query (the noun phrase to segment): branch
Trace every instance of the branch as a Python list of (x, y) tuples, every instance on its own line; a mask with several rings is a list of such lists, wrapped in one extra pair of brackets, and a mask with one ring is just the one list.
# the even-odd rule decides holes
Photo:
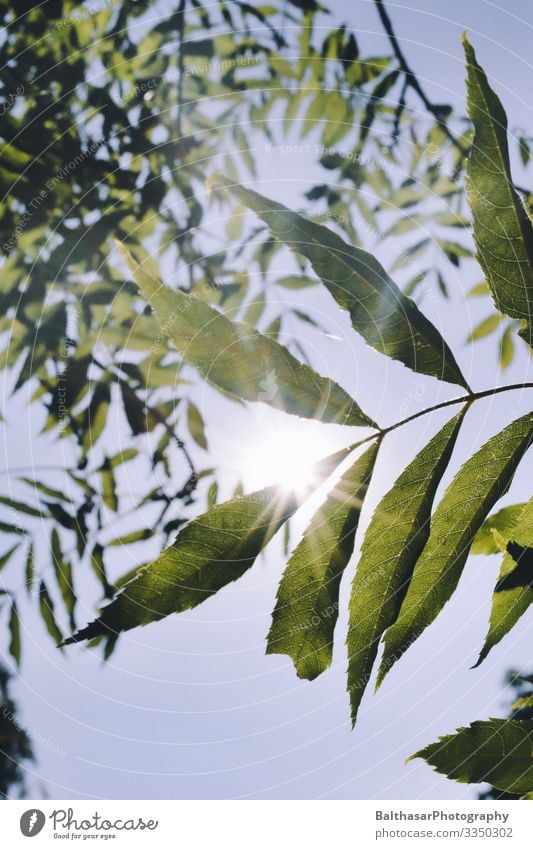
[(391, 20), (385, 7), (383, 0), (374, 0), (378, 14), (389, 39), (392, 48), (402, 71), (405, 75), (406, 84), (414, 90), (422, 101), (428, 112), (433, 115), (439, 125), (443, 130), (448, 138), (460, 153), (465, 157), (469, 150), (463, 146), (450, 130), (443, 117), (442, 112), (442, 108), (437, 104), (432, 103), (422, 87), (416, 75), (408, 63), (399, 43), (398, 39), (394, 31)]
[(352, 451), (361, 446), (375, 439), (381, 439), (389, 433), (404, 426), (412, 421), (436, 411), (452, 406), (466, 403), (469, 407), (474, 401), (510, 391), (526, 389), (533, 389), (533, 382), (513, 384), (472, 393), (442, 402), (424, 409), (415, 413), (384, 428), (380, 428), (377, 432), (373, 433), (361, 440), (349, 446), (347, 450)]
[(176, 125), (178, 138), (180, 140), (182, 136), (182, 113), (183, 91), (184, 59), (184, 44), (185, 22), (186, 0), (180, 0), (180, 4), (177, 13), (177, 30), (179, 47), (178, 62), (177, 102), (178, 112)]
[[(455, 148), (464, 156), (468, 155), (469, 149), (465, 148), (449, 128), (443, 116), (441, 107), (431, 101), (422, 87), (418, 78), (407, 61), (394, 30), (392, 23), (384, 4), (384, 0), (374, 0), (378, 14), (389, 39), (392, 49), (405, 76), (405, 82), (407, 86), (413, 89), (421, 100), (427, 110), (435, 119)], [(530, 196), (531, 193), (529, 189), (513, 184), (517, 191), (526, 196)]]

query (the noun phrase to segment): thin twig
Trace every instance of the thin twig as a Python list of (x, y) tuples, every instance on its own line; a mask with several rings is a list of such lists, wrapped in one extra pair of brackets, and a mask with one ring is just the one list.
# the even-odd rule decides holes
[(186, 0), (180, 0), (180, 4), (177, 13), (177, 28), (179, 49), (178, 58), (177, 104), (178, 110), (176, 126), (178, 139), (182, 138), (182, 114), (183, 92), (183, 82), (185, 66), (184, 65), (184, 46), (185, 24)]
[(463, 146), (450, 130), (443, 117), (442, 112), (437, 104), (432, 103), (422, 87), (416, 75), (408, 63), (399, 43), (398, 39), (394, 31), (391, 20), (385, 7), (383, 0), (375, 0), (376, 8), (381, 21), (389, 39), (391, 46), (402, 71), (405, 75), (405, 79), (408, 86), (414, 90), (422, 101), (428, 112), (433, 115), (439, 125), (443, 130), (450, 141), (464, 157), (468, 152), (468, 149)]
[[(407, 61), (403, 52), (389, 16), (384, 4), (384, 0), (374, 0), (375, 5), (379, 16), (388, 37), (395, 56), (405, 77), (406, 85), (414, 90), (427, 110), (435, 119), (449, 140), (460, 153), (464, 156), (468, 155), (469, 149), (465, 148), (449, 128), (438, 105), (431, 101), (422, 87), (418, 78)], [(526, 196), (530, 196), (531, 190), (513, 183), (516, 190)]]

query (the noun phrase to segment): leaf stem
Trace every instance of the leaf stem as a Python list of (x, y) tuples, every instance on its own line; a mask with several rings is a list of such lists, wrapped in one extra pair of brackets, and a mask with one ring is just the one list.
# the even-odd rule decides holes
[(357, 448), (370, 442), (375, 439), (379, 439), (380, 443), (387, 434), (419, 418), (444, 408), (460, 404), (464, 404), (469, 406), (474, 402), (481, 399), (506, 392), (529, 388), (533, 389), (533, 382), (527, 382), (508, 385), (478, 392), (474, 392), (430, 406), (390, 425), (377, 431), (349, 446), (346, 450), (346, 456)]
[(384, 435), (418, 418), (440, 409), (459, 404), (465, 404), (469, 405), (478, 400), (506, 392), (529, 388), (533, 388), (533, 382), (529, 383), (520, 383), (503, 386), (477, 392), (473, 392), (463, 396), (436, 404), (423, 410), (413, 414), (385, 428), (380, 429), (380, 433)]

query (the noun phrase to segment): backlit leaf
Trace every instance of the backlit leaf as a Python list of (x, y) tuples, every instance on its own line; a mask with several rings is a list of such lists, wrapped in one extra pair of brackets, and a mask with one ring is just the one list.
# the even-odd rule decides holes
[(293, 499), (283, 498), (276, 487), (270, 487), (215, 506), (183, 527), (173, 545), (166, 549), (155, 561), (139, 569), (136, 574), (123, 588), (119, 595), (102, 612), (100, 618), (67, 640), (66, 644), (92, 638), (103, 633), (116, 633), (159, 620), (173, 613), (178, 613), (196, 606), (225, 586), (243, 575), (253, 564), (258, 555), (278, 529), (297, 507)]
[(486, 555), (499, 553), (500, 549), (496, 543), (493, 532), (495, 530), (508, 539), (520, 516), (525, 506), (525, 502), (513, 505), (510, 505), (501, 509), (487, 518), (476, 535), (473, 542), (470, 552), (472, 554), (486, 554)]
[(461, 783), (475, 783), (488, 782), (498, 789), (507, 793), (524, 794), (533, 790), (533, 721), (525, 720), (492, 719), (485, 721), (478, 721), (465, 728), (461, 728), (454, 734), (445, 736), (411, 756), (410, 760), (420, 757), (424, 759), (439, 772)]
[(469, 553), (470, 547), (491, 508), (507, 490), (517, 467), (533, 438), (533, 414), (529, 413), (514, 422), (483, 445), (460, 469), (444, 494), (432, 518), (429, 538), (417, 564), (397, 620), (387, 631), (385, 637), (385, 649), (378, 677), (380, 682), (392, 666), (435, 618), (456, 589)]
[(355, 532), (377, 454), (377, 445), (372, 445), (334, 485), (329, 495), (313, 516), (289, 561), (278, 588), (277, 599), (267, 643), (267, 653), (290, 655), (300, 678), (314, 679), (331, 664), (334, 628), (337, 620), (340, 580), (353, 552)]
[(467, 387), (466, 383), (448, 346), (439, 332), (421, 312), (413, 301), (403, 294), (377, 260), (370, 254), (345, 242), (329, 228), (306, 219), (277, 202), (268, 199), (257, 193), (217, 177), (215, 183), (224, 186), (253, 211), (269, 226), (275, 238), (285, 243), (293, 250), (309, 259), (315, 271), (341, 308), (348, 310), (354, 327), (373, 348), (403, 363), (415, 371), (434, 376)]
[(514, 526), (508, 530), (508, 539), (492, 600), (489, 631), (476, 665), (480, 664), (492, 649), (511, 629), (519, 620), (533, 601), (533, 498), (523, 508)]
[(463, 417), (460, 413), (444, 426), (407, 467), (377, 506), (366, 532), (351, 593), (348, 638), (348, 690), (350, 697), (352, 722), (355, 723), (360, 702), (370, 677), (382, 635), (397, 617), (417, 560), (429, 536), (431, 510), (437, 487), (449, 461)]
[[(122, 250), (143, 296), (150, 304), (160, 325), (162, 334), (169, 337), (186, 360), (200, 372), (205, 379), (230, 396), (239, 399), (263, 402), (296, 415), (349, 425), (374, 426), (372, 422), (342, 388), (332, 381), (319, 375), (307, 365), (301, 363), (283, 346), (244, 324), (232, 321), (196, 297), (180, 290), (172, 290), (156, 282), (140, 268), (126, 250)], [(264, 390), (265, 371), (275, 374), (275, 386), (271, 391)]]
[(484, 71), (477, 62), (474, 50), (464, 36), (464, 43), (468, 72), (468, 109), (475, 131), (468, 168), (467, 193), (473, 216), (474, 234), (479, 260), (488, 281), (498, 311), (522, 321), (523, 327), (520, 335), (533, 347), (533, 227), (524, 206), (512, 183), (507, 136), (507, 117), (499, 99), (490, 86)]

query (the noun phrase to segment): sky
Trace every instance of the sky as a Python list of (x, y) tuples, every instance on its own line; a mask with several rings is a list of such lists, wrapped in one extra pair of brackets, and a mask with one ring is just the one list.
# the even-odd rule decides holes
[[(377, 694), (367, 691), (356, 729), (351, 732), (345, 680), (346, 607), (352, 570), (343, 583), (333, 667), (313, 683), (298, 681), (288, 657), (264, 654), (265, 638), (284, 559), (278, 539), (241, 581), (192, 611), (125, 634), (106, 666), (96, 653), (78, 645), (61, 655), (43, 635), (40, 623), (28, 617), (24, 625), (25, 660), (14, 691), (22, 706), (21, 721), (40, 741), (35, 744), (37, 763), (28, 771), (34, 797), (70, 798), (300, 798), (471, 799), (476, 790), (439, 777), (421, 760), (405, 765), (406, 758), (423, 745), (472, 721), (506, 713), (503, 677), (509, 666), (528, 668), (531, 620), (519, 625), (478, 670), (471, 670), (486, 630), (490, 598), (498, 568), (498, 558), (470, 558), (457, 594), (441, 615), (394, 668)], [(448, 101), (464, 112), (464, 72), (460, 36), (465, 28), (507, 109), (511, 129), (533, 127), (529, 102), (533, 72), (529, 62), (533, 11), (529, 3), (512, 0), (503, 7), (479, 0), (443, 4), (419, 1), (411, 4), (387, 3), (407, 56), (434, 100)], [(382, 424), (394, 421), (400, 408), (409, 413), (457, 394), (455, 388), (415, 375), (366, 348), (350, 331), (348, 317), (335, 310), (327, 293), (298, 294), (338, 338), (317, 338), (305, 330), (304, 339), (317, 369), (339, 381)], [(246, 444), (249, 487), (263, 484), (265, 446), (278, 437), (285, 420), (281, 414), (257, 409), (242, 410), (199, 384), (195, 397), (206, 418), (212, 450), (229, 489)], [(448, 271), (454, 286), (451, 304), (440, 300), (423, 306), (448, 339), (475, 389), (491, 384), (494, 340), (465, 347), (465, 326), (481, 317), (478, 304), (464, 301), (463, 293), (480, 278), (479, 270)], [(441, 413), (395, 433), (381, 454), (366, 510), (367, 516), (385, 489), (448, 417)], [(446, 482), (462, 460), (516, 416), (527, 411), (526, 398), (515, 393), (506, 402), (483, 400), (467, 417)], [(304, 158), (274, 159), (260, 155), (259, 191), (296, 206), (315, 175)], [(333, 17), (352, 26), (365, 50), (388, 51), (371, 1), (333, 2)], [(14, 420), (24, 417), (25, 427), (11, 426), (6, 434), (10, 465), (63, 461), (62, 448), (50, 444), (43, 455), (28, 454), (41, 424), (21, 407)], [(313, 438), (320, 456), (354, 439), (341, 428), (292, 424), (286, 441)], [(510, 502), (526, 494), (531, 472), (531, 456), (517, 475)], [(505, 382), (523, 381), (528, 363), (524, 355), (505, 374)], [(122, 573), (135, 564), (119, 550), (114, 567)], [(310, 508), (293, 528), (293, 542)], [(144, 559), (142, 545), (129, 555)], [(134, 489), (135, 479), (124, 479), (123, 487)], [(89, 603), (80, 620), (94, 615)], [(88, 598), (93, 601), (95, 588), (88, 583)]]

